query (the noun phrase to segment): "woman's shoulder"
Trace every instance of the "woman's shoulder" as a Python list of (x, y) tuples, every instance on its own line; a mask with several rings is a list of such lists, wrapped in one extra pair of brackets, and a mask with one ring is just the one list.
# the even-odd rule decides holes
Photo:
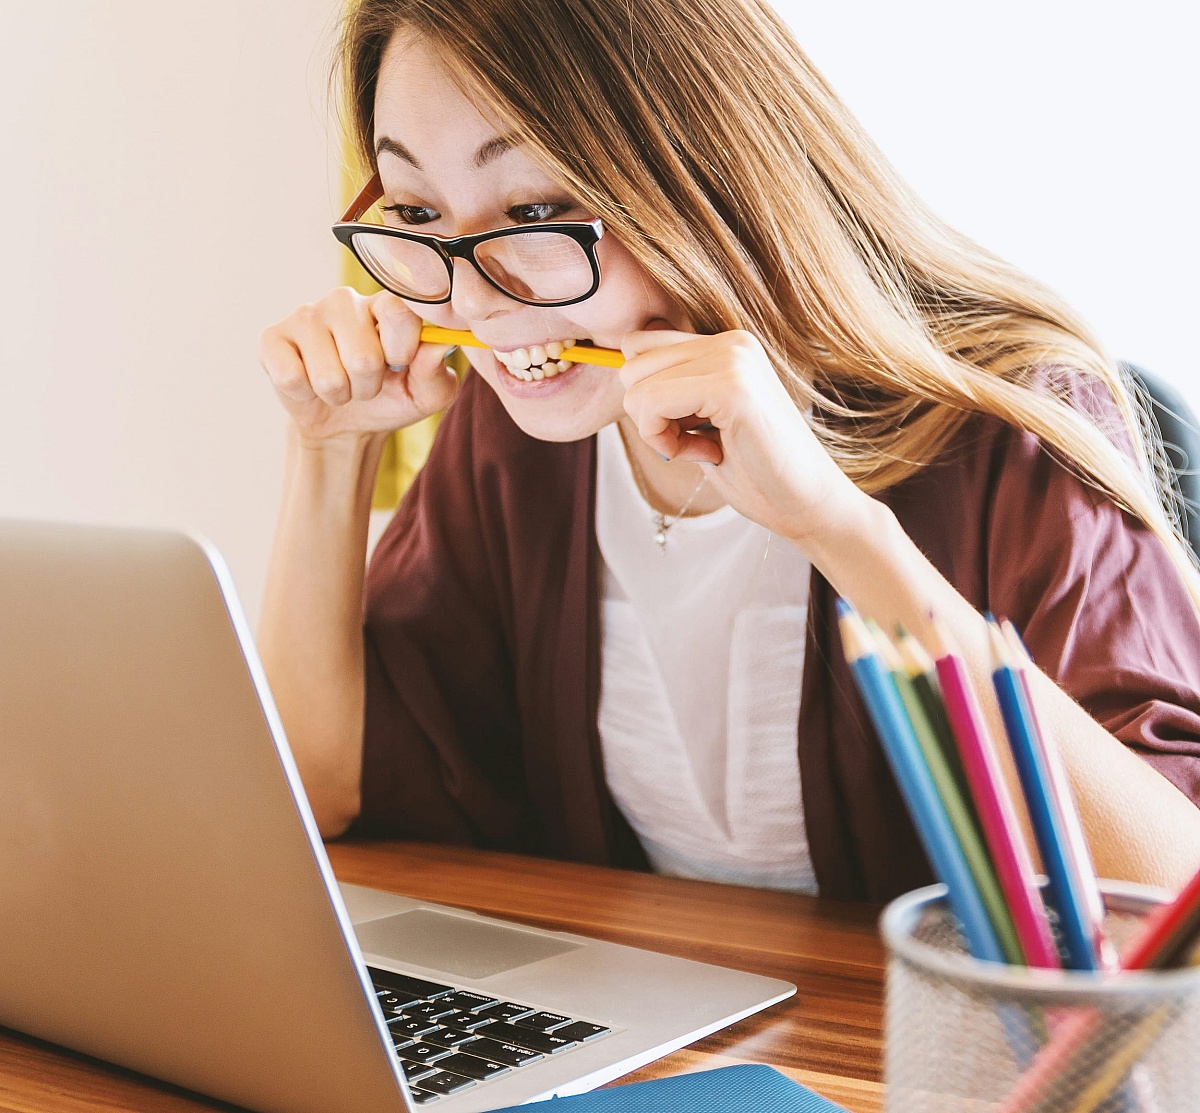
[[(924, 498), (931, 487), (973, 491), (983, 498), (1005, 482), (1034, 485), (1042, 493), (1053, 480), (1061, 496), (1091, 508), (1110, 502), (1091, 485), (1083, 480), (1073, 462), (1033, 431), (993, 414), (975, 413), (966, 418), (938, 456), (893, 488), (887, 499)], [(1026, 381), (1026, 388), (1064, 403), (1095, 427), (1137, 468), (1143, 467), (1113, 388), (1095, 375), (1065, 366), (1047, 365), (1036, 368)]]
[[(1149, 563), (1167, 570), (1171, 559), (1151, 529), (1082, 477), (1078, 469), (1038, 435), (994, 415), (968, 417), (939, 457), (881, 495), (912, 539), (977, 607), (996, 606), (1003, 597), (1015, 611), (1016, 598), (1054, 592), (1083, 573), (1084, 568), (1126, 559), (1136, 550)], [(1131, 467), (1140, 467), (1118, 403), (1105, 382), (1069, 368), (1039, 368), (1030, 386), (1056, 396), (1093, 422), (1129, 459)]]

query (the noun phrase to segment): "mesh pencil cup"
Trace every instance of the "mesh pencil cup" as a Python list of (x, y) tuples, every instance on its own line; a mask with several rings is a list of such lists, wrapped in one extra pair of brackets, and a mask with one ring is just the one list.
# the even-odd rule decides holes
[[(889, 954), (885, 1025), (886, 1113), (1200, 1113), (1200, 967), (1160, 972), (1130, 972), (1117, 975), (1029, 969), (979, 961), (966, 954), (960, 934), (946, 904), (944, 886), (936, 885), (898, 897), (885, 910), (880, 924)], [(1148, 912), (1165, 899), (1156, 889), (1105, 881), (1106, 931), (1119, 949), (1135, 933)]]

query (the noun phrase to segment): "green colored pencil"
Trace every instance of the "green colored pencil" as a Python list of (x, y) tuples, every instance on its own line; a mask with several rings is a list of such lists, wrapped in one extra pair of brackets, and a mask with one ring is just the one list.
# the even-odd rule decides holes
[(937, 739), (940, 748), (983, 845), (987, 845), (983, 837), (983, 828), (976, 809), (970, 786), (944, 704), (934, 661), (917, 639), (898, 625), (895, 631), (895, 642), (905, 669), (915, 688)]

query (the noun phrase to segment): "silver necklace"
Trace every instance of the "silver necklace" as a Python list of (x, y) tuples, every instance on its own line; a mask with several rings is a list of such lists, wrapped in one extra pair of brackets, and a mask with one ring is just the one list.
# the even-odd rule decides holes
[(685, 516), (707, 481), (708, 474), (702, 469), (700, 479), (681, 507), (672, 515), (667, 515), (654, 509), (648, 490), (648, 485), (641, 467), (618, 424), (618, 431), (635, 479), (640, 494), (650, 509), (652, 524), (654, 528), (653, 539), (661, 556), (666, 556), (667, 536), (671, 528)]

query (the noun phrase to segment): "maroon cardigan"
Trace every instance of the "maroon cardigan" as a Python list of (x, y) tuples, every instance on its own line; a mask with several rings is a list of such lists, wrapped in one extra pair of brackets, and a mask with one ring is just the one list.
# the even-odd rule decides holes
[[(366, 699), (362, 807), (354, 832), (519, 850), (573, 860), (646, 868), (645, 856), (606, 788), (597, 722), (600, 677), (599, 554), (594, 532), (595, 440), (548, 444), (521, 433), (490, 388), (471, 374), (447, 413), (430, 457), (375, 551), (367, 582), (365, 606)], [(1033, 437), (993, 419), (972, 418), (938, 461), (882, 495), (914, 542), (969, 602), (1015, 621), (1038, 664), (1110, 731), (1141, 754), (1196, 802), (1200, 798), (1200, 625), (1182, 580), (1154, 535), (1074, 478)], [(833, 590), (815, 570), (812, 575), (798, 741), (805, 824), (820, 892), (830, 897), (882, 900), (932, 880), (931, 872), (845, 663), (836, 627)], [(1085, 394), (1083, 404), (1103, 411), (1106, 405)]]

